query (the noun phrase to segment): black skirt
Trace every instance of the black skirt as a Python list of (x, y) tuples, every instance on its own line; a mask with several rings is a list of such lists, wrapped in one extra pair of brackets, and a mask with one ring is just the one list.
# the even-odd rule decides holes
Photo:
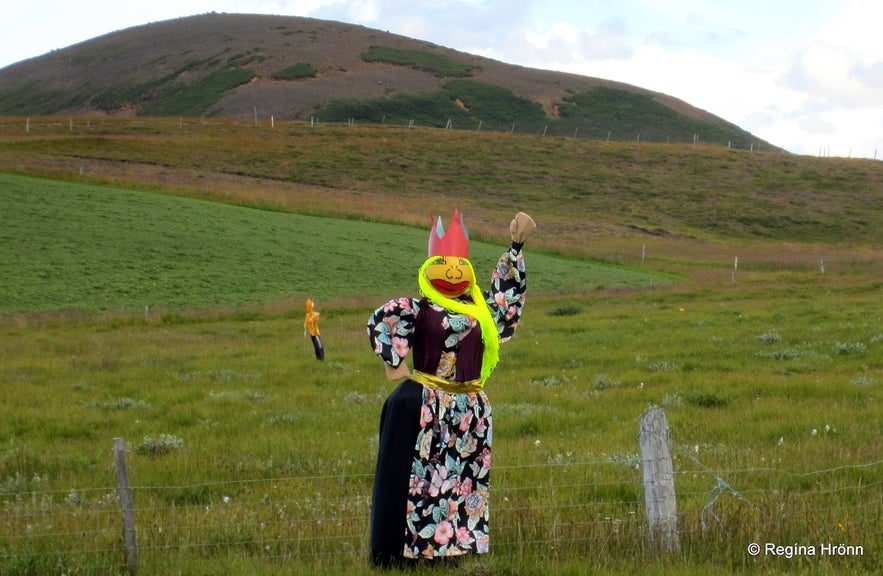
[(406, 378), (386, 399), (381, 413), (377, 464), (373, 492), (371, 520), (370, 543), (373, 564), (386, 566), (400, 563), (402, 559), (405, 533), (407, 497), (417, 435), (420, 429), (420, 418), (424, 386)]

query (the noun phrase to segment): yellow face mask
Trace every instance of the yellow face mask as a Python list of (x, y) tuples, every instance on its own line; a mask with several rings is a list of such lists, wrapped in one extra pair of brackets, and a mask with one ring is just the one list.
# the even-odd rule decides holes
[(470, 292), (474, 282), (472, 267), (466, 258), (454, 256), (438, 256), (425, 267), (424, 274), (429, 283), (440, 293), (449, 298), (455, 298)]
[[(417, 278), (421, 294), (431, 302), (445, 309), (450, 313), (466, 315), (477, 320), (481, 327), (481, 337), (484, 344), (484, 350), (482, 358), (481, 379), (483, 384), (494, 370), (499, 358), (499, 335), (497, 327), (481, 289), (474, 281), (475, 276), (471, 263), (464, 257), (450, 257), (432, 256), (425, 261), (418, 272)], [(470, 296), (463, 299), (447, 296), (440, 291), (437, 286), (447, 287), (447, 282), (460, 288), (464, 280), (470, 287), (458, 296)], [(463, 279), (453, 282), (447, 278), (446, 266), (448, 262), (456, 263), (463, 271)], [(431, 266), (435, 272), (428, 272)], [(434, 277), (437, 282), (433, 282)]]

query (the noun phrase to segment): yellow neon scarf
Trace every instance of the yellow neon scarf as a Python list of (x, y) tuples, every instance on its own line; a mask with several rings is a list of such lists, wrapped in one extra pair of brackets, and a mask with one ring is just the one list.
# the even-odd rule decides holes
[[(481, 290), (474, 281), (471, 288), (472, 303), (446, 297), (436, 290), (426, 277), (425, 272), (428, 266), (437, 259), (437, 256), (432, 256), (425, 261), (418, 272), (418, 282), (422, 295), (434, 303), (444, 308), (450, 312), (466, 315), (476, 319), (480, 325), (482, 340), (484, 344), (481, 373), (480, 377), (482, 386), (493, 371), (499, 359), (499, 337), (496, 324), (486, 303)], [(475, 278), (474, 269), (471, 276)], [(471, 270), (471, 262), (467, 261)]]

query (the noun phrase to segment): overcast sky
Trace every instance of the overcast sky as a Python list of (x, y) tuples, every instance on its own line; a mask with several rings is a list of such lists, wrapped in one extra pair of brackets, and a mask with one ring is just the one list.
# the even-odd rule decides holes
[(365, 25), (522, 66), (562, 71), (615, 80), (672, 95), (721, 117), (786, 150), (800, 154), (861, 157), (883, 159), (883, 42), (879, 38), (883, 13), (879, 0), (515, 0), (149, 0), (138, 4), (106, 0), (31, 0), (4, 1), (0, 9), (0, 67), (118, 30), (157, 21), (210, 12), (274, 14), (320, 18)]

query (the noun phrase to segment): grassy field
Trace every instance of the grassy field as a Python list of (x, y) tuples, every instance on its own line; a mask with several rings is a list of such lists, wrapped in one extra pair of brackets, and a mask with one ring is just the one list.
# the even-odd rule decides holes
[[(0, 229), (0, 269), (7, 295), (0, 304), (0, 313), (76, 310), (89, 312), (136, 311), (147, 306), (176, 311), (263, 303), (273, 299), (318, 300), (353, 295), (380, 297), (402, 286), (416, 285), (416, 271), (424, 259), (429, 218), (424, 229), (260, 210), (158, 194), (49, 181), (0, 174), (0, 204), (4, 208)], [(565, 293), (611, 288), (640, 287), (672, 281), (673, 275), (542, 254), (532, 257), (538, 291)], [(490, 270), (506, 246), (474, 242), (471, 259)], [(500, 228), (507, 229), (508, 220), (499, 221)]]
[[(73, 135), (62, 121), (54, 134), (0, 138), (0, 234), (2, 314), (0, 318), (0, 565), (4, 574), (108, 574), (124, 566), (111, 439), (125, 437), (136, 506), (141, 574), (367, 574), (367, 522), (380, 406), (390, 388), (363, 332), (369, 312), (389, 297), (414, 295), (429, 208), (447, 214), (455, 204), (474, 216), (476, 269), (490, 268), (513, 207), (534, 213), (541, 227), (527, 246), (531, 290), (518, 336), (502, 348), (500, 365), (487, 387), (496, 415), (492, 505), (492, 554), (449, 571), (466, 574), (877, 574), (881, 571), (883, 320), (883, 266), (878, 239), (837, 214), (879, 223), (880, 169), (870, 163), (831, 163), (774, 156), (726, 161), (737, 181), (747, 182), (746, 171), (771, 182), (754, 212), (787, 229), (739, 227), (714, 220), (714, 203), (698, 197), (689, 215), (668, 210), (677, 183), (700, 186), (689, 174), (705, 167), (708, 182), (727, 183), (707, 162), (728, 152), (701, 149), (685, 175), (637, 168), (651, 156), (663, 161), (664, 147), (603, 146), (594, 150), (601, 158), (619, 157), (630, 169), (608, 174), (610, 194), (588, 194), (564, 211), (569, 171), (550, 160), (543, 195), (504, 176), (497, 199), (469, 196), (485, 186), (463, 166), (376, 176), (305, 173), (291, 166), (288, 179), (272, 180), (282, 156), (260, 168), (288, 138), (304, 138), (321, 149), (332, 134), (280, 136), (263, 149), (254, 141), (239, 163), (219, 161), (245, 145), (239, 136), (189, 135), (191, 150), (174, 152), (175, 126), (140, 134)], [(663, 405), (672, 427), (681, 553), (667, 559), (652, 555), (646, 529), (637, 436), (639, 418), (649, 405)], [(579, 152), (566, 142), (502, 141), (487, 139), (537, 169), (536, 150), (559, 149), (562, 158)], [(303, 330), (303, 297), (317, 298), (327, 357), (319, 363)], [(811, 180), (821, 208), (808, 224), (789, 186)], [(816, 555), (747, 554), (751, 543), (815, 547)], [(362, 139), (339, 129), (337, 148), (369, 158)], [(862, 548), (861, 555), (819, 555), (824, 543)], [(739, 185), (733, 183), (716, 194), (720, 206), (737, 206)], [(425, 143), (430, 150), (467, 143), (453, 135)], [(673, 146), (667, 164), (689, 163), (689, 152)], [(382, 223), (382, 206), (408, 207)], [(418, 155), (415, 148), (407, 163), (449, 162)], [(640, 210), (625, 208), (635, 197), (647, 200)], [(586, 166), (600, 180), (607, 167)]]
[(640, 144), (455, 131), (398, 128), (368, 125), (319, 125), (262, 121), (259, 126), (222, 120), (81, 118), (76, 121), (54, 118), (0, 118), (0, 166), (4, 171), (74, 181), (146, 189), (287, 212), (401, 223), (424, 228), (431, 214), (449, 214), (455, 205), (467, 213), (470, 232), (482, 240), (502, 241), (501, 212), (526, 209), (545, 225), (536, 246), (569, 255), (612, 258), (619, 238), (632, 240), (630, 254), (640, 256), (642, 243), (682, 240), (675, 253), (700, 245), (700, 258), (722, 245), (728, 255), (748, 243), (879, 247), (883, 211), (876, 210), (883, 187), (883, 165), (870, 160), (824, 159), (775, 153), (752, 153), (711, 146)]

